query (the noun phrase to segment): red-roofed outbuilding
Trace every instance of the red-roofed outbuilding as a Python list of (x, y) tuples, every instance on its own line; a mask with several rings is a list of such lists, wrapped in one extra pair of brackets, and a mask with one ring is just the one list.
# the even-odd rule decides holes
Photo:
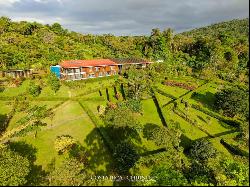
[(58, 75), (58, 70), (60, 73), (59, 77), (62, 79), (67, 80), (78, 80), (90, 78), (102, 77), (115, 75), (121, 72), (124, 67), (124, 66), (128, 66), (132, 64), (136, 65), (138, 67), (146, 67), (147, 65), (148, 64), (153, 63), (144, 60), (124, 59), (95, 59), (91, 60), (64, 60), (58, 65), (60, 66), (52, 66), (51, 69), (52, 72), (56, 72)]

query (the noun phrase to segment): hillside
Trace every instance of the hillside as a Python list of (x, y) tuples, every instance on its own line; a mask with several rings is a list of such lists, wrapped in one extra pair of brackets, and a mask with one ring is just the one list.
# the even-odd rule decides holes
[[(48, 69), (50, 65), (58, 64), (61, 60), (76, 59), (115, 58), (144, 58), (152, 61), (161, 59), (173, 65), (175, 69), (177, 65), (182, 67), (177, 71), (189, 72), (196, 73), (198, 77), (202, 74), (207, 74), (210, 76), (216, 76), (222, 79), (232, 81), (238, 80), (241, 82), (248, 82), (247, 66), (249, 57), (248, 54), (249, 47), (248, 42), (248, 19), (240, 20), (236, 20), (215, 24), (208, 27), (201, 28), (178, 35), (174, 35), (172, 29), (168, 28), (162, 31), (159, 29), (152, 29), (151, 36), (115, 36), (110, 34), (100, 35), (82, 34), (66, 30), (58, 23), (51, 25), (44, 25), (34, 22), (32, 23), (23, 21), (19, 22), (14, 22), (5, 17), (0, 17), (0, 70), (4, 70), (12, 68), (32, 68), (37, 70), (44, 69)], [(207, 39), (198, 39), (202, 35), (207, 36)]]
[(191, 37), (208, 36), (212, 36), (214, 37), (217, 36), (217, 38), (220, 34), (225, 33), (229, 34), (232, 36), (236, 37), (240, 37), (245, 36), (243, 37), (248, 37), (249, 33), (249, 18), (244, 18), (246, 19), (236, 19), (229, 21), (213, 24), (209, 26), (195, 29), (181, 33), (183, 35)]
[[(0, 186), (147, 186), (249, 186), (249, 75), (248, 71), (249, 57), (248, 36), (242, 32), (235, 37), (230, 25), (223, 23), (225, 32), (219, 35), (213, 34), (222, 31), (220, 27), (212, 29), (211, 34), (206, 30), (200, 34), (174, 35), (172, 29), (153, 29), (150, 36), (119, 37), (111, 35), (88, 35), (71, 32), (62, 28), (60, 24), (46, 25), (24, 22), (13, 22), (3, 16), (0, 20), (0, 70), (15, 68), (34, 68), (35, 74), (27, 76), (18, 73), (21, 77), (11, 74), (0, 74)], [(118, 74), (111, 72), (119, 70), (114, 63), (83, 63), (60, 67), (65, 68), (64, 76), (57, 76), (49, 71), (42, 71), (64, 59), (91, 59), (93, 58), (111, 58), (120, 64), (141, 58), (163, 62), (149, 64), (127, 63)], [(136, 180), (139, 176), (143, 180)]]

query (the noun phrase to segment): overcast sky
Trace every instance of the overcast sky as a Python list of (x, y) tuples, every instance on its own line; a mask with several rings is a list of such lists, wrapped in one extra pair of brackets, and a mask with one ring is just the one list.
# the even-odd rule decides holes
[(51, 24), (55, 22), (59, 23), (69, 30), (85, 33), (100, 34), (109, 33), (117, 35), (134, 35), (149, 34), (152, 28), (158, 28), (163, 29), (169, 27), (173, 28), (177, 32), (188, 30), (192, 28), (199, 27), (213, 23), (239, 18), (244, 18), (249, 17), (249, 0), (0, 0), (0, 16), (6, 16), (15, 21), (25, 20), (28, 21), (34, 21), (46, 24)]

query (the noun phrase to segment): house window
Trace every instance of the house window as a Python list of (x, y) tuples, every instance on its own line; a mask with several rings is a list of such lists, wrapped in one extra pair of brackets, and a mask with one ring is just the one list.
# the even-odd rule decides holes
[(67, 69), (67, 73), (73, 73), (73, 69)]
[(74, 76), (72, 75), (68, 75), (68, 80), (73, 80), (74, 78)]
[(92, 78), (96, 76), (93, 74), (89, 74), (89, 78)]
[(97, 71), (98, 72), (100, 68), (99, 67), (95, 67), (95, 71)]
[(80, 73), (80, 69), (75, 69), (75, 73)]
[(80, 74), (76, 74), (75, 77), (75, 79), (80, 79), (80, 77), (81, 79)]

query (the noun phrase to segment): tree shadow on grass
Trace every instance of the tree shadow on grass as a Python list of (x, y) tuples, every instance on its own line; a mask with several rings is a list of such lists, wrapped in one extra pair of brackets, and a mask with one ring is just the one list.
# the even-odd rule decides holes
[(191, 99), (197, 100), (196, 101), (201, 103), (205, 105), (206, 107), (210, 109), (214, 109), (215, 94), (214, 94), (210, 92), (206, 92), (205, 94), (201, 94), (196, 92), (192, 94)]
[(238, 126), (229, 125), (226, 123), (220, 120), (218, 121), (221, 126), (227, 129), (234, 129), (235, 130), (239, 128)]
[(137, 131), (137, 130), (134, 129), (129, 127), (111, 127), (105, 127), (105, 131), (108, 132), (108, 133), (110, 137), (116, 145), (117, 144), (124, 142), (126, 140), (132, 140), (137, 143), (142, 143), (142, 141)]
[[(113, 148), (117, 145), (127, 140), (132, 137), (137, 141), (141, 142), (140, 136), (139, 135), (136, 130), (129, 128), (119, 128), (105, 127), (101, 127), (101, 129), (96, 128), (91, 131), (87, 136), (85, 140), (86, 146), (86, 151), (88, 159), (88, 162), (86, 166), (86, 169), (93, 172), (92, 176), (93, 175), (100, 176), (117, 176), (121, 175), (117, 169), (117, 163), (113, 156)], [(111, 142), (113, 146), (113, 147), (110, 146), (108, 141), (106, 137), (101, 136), (100, 131), (105, 131), (108, 138)], [(128, 181), (126, 181), (114, 182), (115, 185), (123, 185), (127, 186), (129, 184)], [(99, 181), (98, 185), (103, 184), (100, 182), (106, 182), (104, 181)], [(127, 175), (130, 175), (128, 171), (127, 170)]]
[(5, 88), (4, 87), (0, 87), (0, 93), (3, 92), (4, 92)]
[(88, 161), (86, 165), (86, 169), (92, 173), (91, 175), (100, 176), (105, 176), (112, 175), (114, 172), (114, 168), (115, 168), (112, 156), (112, 154), (105, 143), (101, 138), (99, 131), (96, 127), (88, 134), (85, 140), (86, 145), (86, 149), (85, 149)]
[(33, 163), (36, 161), (36, 155), (37, 149), (33, 147), (33, 146), (22, 141), (17, 141), (19, 142), (9, 142), (8, 146), (11, 150), (16, 152), (20, 154), (21, 156), (25, 157), (29, 160), (31, 168), (31, 170), (28, 176), (27, 177), (27, 184), (32, 186), (35, 185), (35, 186), (40, 185), (44, 183), (45, 177), (47, 174), (42, 168), (42, 166), (38, 166)]
[(8, 117), (5, 113), (4, 115), (0, 114), (0, 135), (6, 130), (7, 126), (6, 119), (7, 121)]
[(145, 124), (145, 125), (143, 129), (143, 137), (147, 139), (147, 140), (151, 140), (153, 136), (153, 132), (154, 132), (159, 129), (161, 128), (157, 125), (152, 123), (149, 123)]
[(207, 123), (207, 121), (202, 117), (198, 115), (197, 116), (198, 118), (205, 123)]

